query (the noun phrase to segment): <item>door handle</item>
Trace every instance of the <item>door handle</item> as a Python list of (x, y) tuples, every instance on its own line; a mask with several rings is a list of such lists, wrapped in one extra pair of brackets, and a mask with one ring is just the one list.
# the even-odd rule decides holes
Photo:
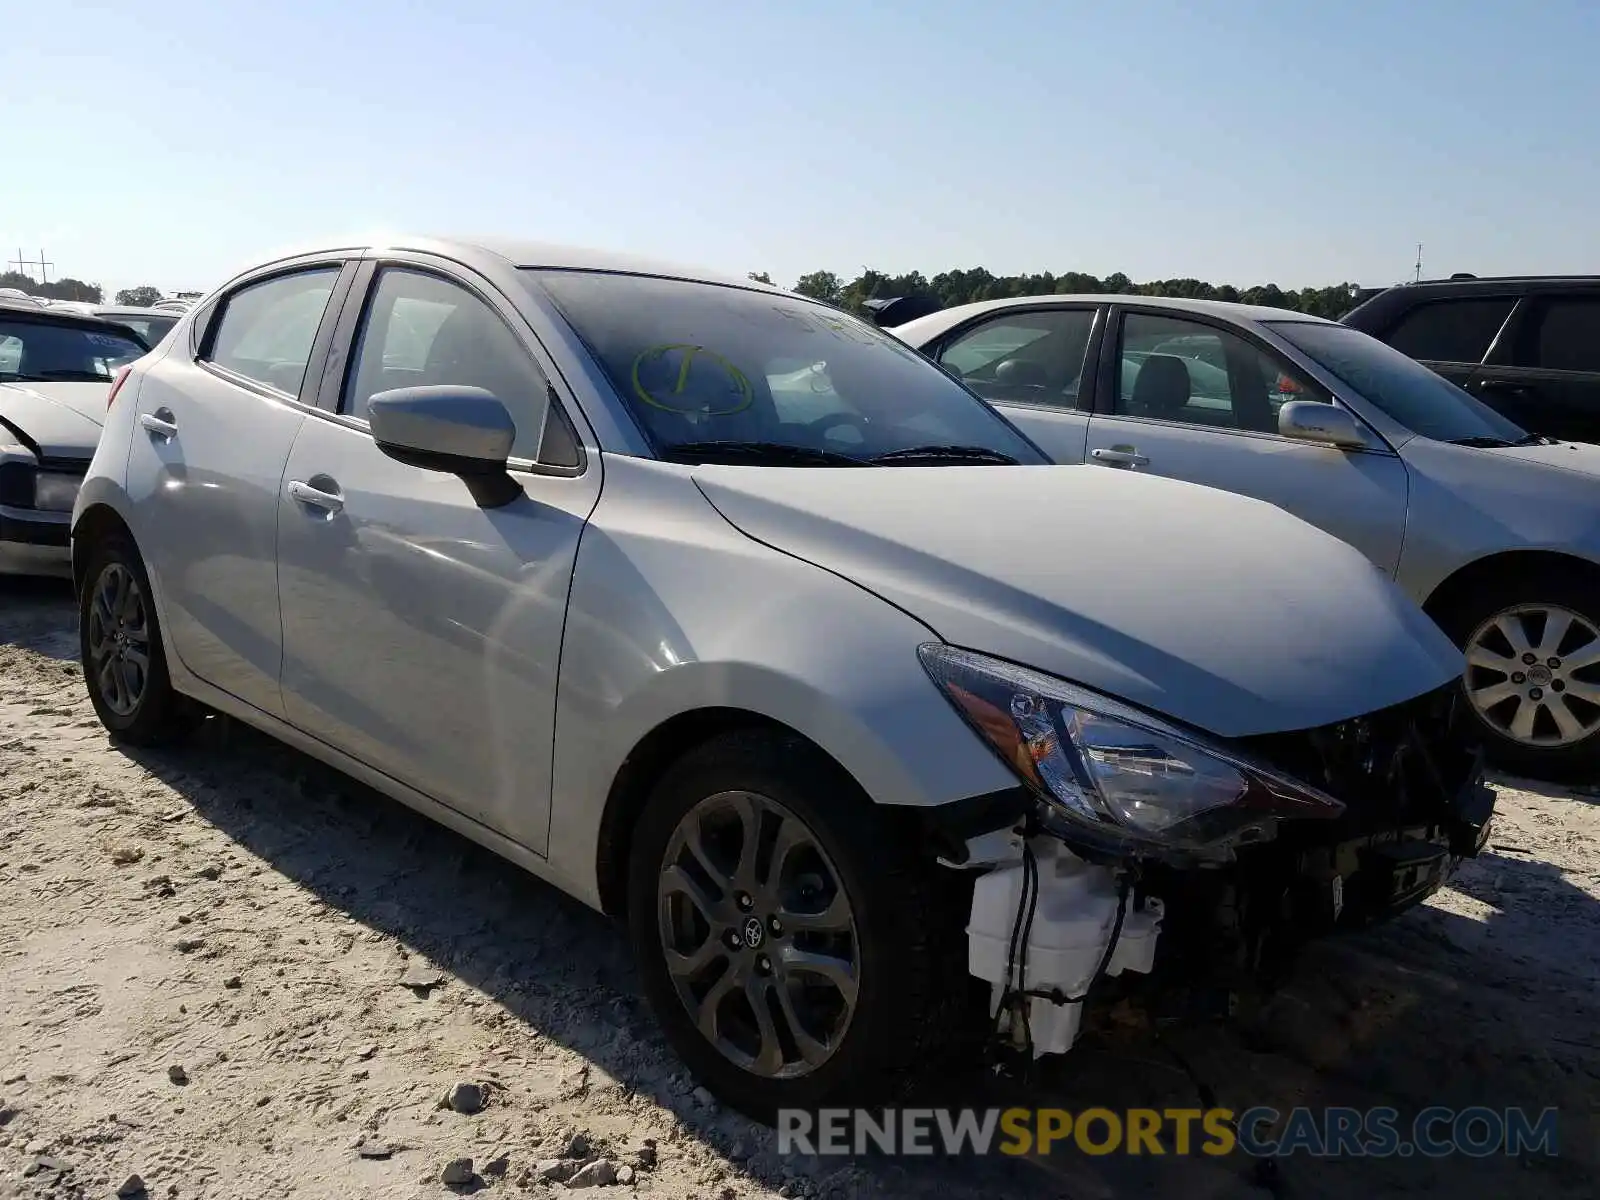
[(321, 489), (303, 481), (289, 481), (286, 490), (291, 498), (302, 505), (331, 515), (340, 511), (344, 506), (344, 501), (341, 495)]
[(1114, 466), (1137, 467), (1149, 465), (1149, 458), (1130, 449), (1112, 448), (1097, 448), (1091, 452), (1091, 458), (1106, 465)]
[(169, 409), (161, 408), (152, 413), (146, 413), (140, 414), (140, 424), (149, 432), (168, 441), (177, 435), (178, 428)]
[(1526, 395), (1530, 388), (1524, 383), (1512, 380), (1489, 378), (1479, 381), (1480, 388), (1506, 392), (1516, 395)]

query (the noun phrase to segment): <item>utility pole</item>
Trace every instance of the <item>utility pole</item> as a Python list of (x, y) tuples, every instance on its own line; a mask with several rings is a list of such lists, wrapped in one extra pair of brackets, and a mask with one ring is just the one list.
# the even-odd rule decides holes
[(1418, 242), (1417, 249), (1417, 258), (1415, 270), (1414, 282), (1420, 282), (1422, 267), (1422, 257), (1423, 245)]
[(40, 271), (40, 281), (41, 286), (48, 283), (48, 269), (54, 266), (53, 262), (47, 260), (41, 248), (38, 258), (31, 260), (24, 257), (23, 250), (19, 248), (17, 258), (8, 265), (17, 268), (19, 272), (27, 274), (31, 278), (33, 273), (31, 268), (38, 267)]

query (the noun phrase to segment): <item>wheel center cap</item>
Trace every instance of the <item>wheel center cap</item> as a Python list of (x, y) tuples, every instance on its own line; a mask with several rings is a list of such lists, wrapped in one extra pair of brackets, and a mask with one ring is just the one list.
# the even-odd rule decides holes
[(1547, 685), (1553, 680), (1552, 672), (1548, 667), (1541, 664), (1530, 667), (1527, 673), (1529, 683), (1542, 686)]
[(745, 944), (748, 948), (757, 949), (762, 945), (765, 939), (765, 930), (763, 924), (759, 918), (752, 916), (745, 920), (742, 931)]

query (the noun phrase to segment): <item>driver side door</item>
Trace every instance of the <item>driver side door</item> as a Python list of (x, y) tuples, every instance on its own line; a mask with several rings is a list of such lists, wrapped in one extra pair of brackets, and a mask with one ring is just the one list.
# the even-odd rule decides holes
[(1283, 437), (1278, 431), (1278, 412), (1288, 400), (1334, 402), (1333, 398), (1269, 346), (1229, 323), (1208, 321), (1185, 311), (1123, 308), (1108, 331), (1100, 367), (1099, 403), (1087, 431), (1088, 463), (1099, 467), (1162, 475), (1259, 498), (1284, 509), (1353, 545), (1391, 576), (1397, 568), (1405, 527), (1408, 477), (1401, 459), (1370, 429), (1367, 448), (1345, 449)]

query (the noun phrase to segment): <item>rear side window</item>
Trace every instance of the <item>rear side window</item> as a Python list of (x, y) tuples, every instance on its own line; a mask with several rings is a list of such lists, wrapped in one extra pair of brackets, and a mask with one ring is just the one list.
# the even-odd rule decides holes
[(1600, 372), (1600, 297), (1551, 297), (1539, 302), (1518, 355), (1519, 364), (1553, 370)]
[(1421, 304), (1404, 315), (1385, 340), (1396, 349), (1413, 358), (1425, 361), (1469, 363), (1480, 363), (1514, 305), (1511, 296), (1437, 301)]
[(299, 395), (319, 325), (340, 272), (338, 267), (326, 267), (280, 276), (244, 287), (228, 296), (212, 336), (208, 362), (292, 396)]
[(1061, 309), (1001, 316), (971, 328), (954, 340), (938, 356), (942, 365), (984, 398), (997, 402), (1010, 403), (1076, 406), (1085, 354), (1095, 315), (1094, 309)]

